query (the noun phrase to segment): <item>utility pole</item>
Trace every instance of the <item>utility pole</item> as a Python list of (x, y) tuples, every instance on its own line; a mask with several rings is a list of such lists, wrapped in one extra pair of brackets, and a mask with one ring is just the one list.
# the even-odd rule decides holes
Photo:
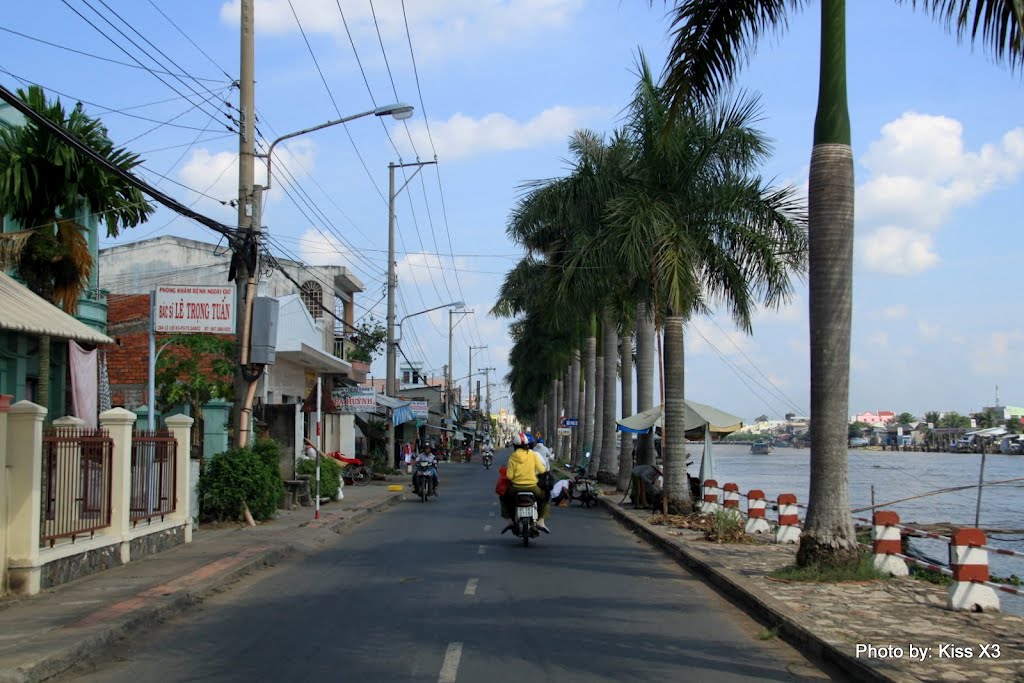
[(453, 314), (469, 315), (474, 311), (459, 311), (449, 310), (449, 320), (448, 361), (446, 379), (446, 392), (449, 397), (448, 404), (450, 409), (454, 399), (454, 390), (452, 385), (453, 367), (453, 331), (454, 327), (453, 322)]
[(234, 386), (233, 420), (236, 446), (246, 446), (250, 440), (251, 426), (251, 395), (254, 391), (255, 382), (246, 367), (249, 363), (252, 301), (255, 291), (260, 226), (258, 192), (254, 192), (255, 115), (254, 108), (254, 0), (241, 0), (239, 106), (239, 170), (238, 225), (239, 233), (248, 235), (235, 253), (236, 315), (236, 333), (239, 346), (239, 364), (236, 370)]
[[(487, 345), (479, 346), (471, 346), (469, 348), (469, 365), (468, 386), (468, 390), (467, 394), (468, 398), (467, 407), (473, 402), (473, 391), (472, 380), (473, 376), (472, 367), (473, 351), (487, 348)], [(477, 402), (476, 409), (479, 410), (478, 400)]]
[[(395, 293), (397, 282), (395, 256), (395, 198), (425, 165), (436, 164), (436, 161), (426, 162), (402, 163), (389, 163), (388, 265), (387, 288), (387, 345), (385, 394), (392, 398), (397, 397), (398, 390), (397, 381), (395, 331)], [(395, 429), (392, 418), (387, 421), (387, 437), (388, 459), (396, 465), (395, 442)], [(401, 187), (395, 190), (395, 169), (414, 166), (417, 168)]]
[(489, 380), (489, 372), (497, 369), (494, 368), (485, 368), (482, 370), (485, 374), (486, 408), (486, 421), (488, 434), (491, 434), (491, 423), (490, 419), (491, 413), (491, 397), (490, 388), (491, 384)]

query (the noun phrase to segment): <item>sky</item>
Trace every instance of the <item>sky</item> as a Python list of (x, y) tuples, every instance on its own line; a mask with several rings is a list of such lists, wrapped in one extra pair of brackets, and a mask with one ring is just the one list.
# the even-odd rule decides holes
[[(464, 385), (472, 345), (474, 371), (490, 366), (494, 407), (511, 407), (501, 380), (508, 371), (508, 321), (489, 316), (502, 277), (523, 254), (504, 234), (508, 218), (526, 182), (567, 173), (567, 139), (579, 127), (609, 134), (623, 123), (641, 51), (659, 72), (669, 45), (666, 5), (638, 0), (404, 0), (375, 0), (255, 0), (256, 104), (259, 137), (265, 140), (400, 101), (416, 108), (407, 122), (365, 117), (279, 145), (262, 220), (273, 253), (310, 264), (345, 265), (364, 282), (356, 316), (385, 319), (388, 163), (434, 162), (413, 177), (413, 166), (396, 173), (397, 200), (398, 318), (460, 300), (473, 312), (454, 328), (454, 378)], [(849, 92), (856, 180), (856, 218), (850, 411), (971, 412), (996, 403), (1024, 406), (1024, 329), (1019, 311), (1020, 204), (1024, 149), (1021, 76), (957, 40), (928, 16), (888, 0), (847, 2)], [(200, 212), (232, 224), (236, 219), (238, 135), (225, 128), (238, 116), (239, 0), (40, 0), (8, 6), (0, 19), (0, 83), (11, 89), (32, 81), (103, 120), (112, 139), (144, 157), (142, 177)], [(779, 311), (759, 311), (749, 337), (720, 314), (694, 319), (686, 328), (686, 396), (745, 418), (809, 413), (809, 352), (806, 281), (796, 280), (793, 299)], [(739, 74), (738, 86), (761, 95), (760, 128), (774, 143), (762, 174), (806, 192), (817, 92), (818, 2), (791, 16), (786, 33), (766, 36)], [(440, 375), (448, 357), (448, 314), (442, 309), (405, 320), (401, 351)], [(216, 242), (210, 230), (161, 208), (145, 224), (100, 242), (105, 247), (167, 234)], [(384, 376), (383, 358), (373, 365), (374, 377)]]

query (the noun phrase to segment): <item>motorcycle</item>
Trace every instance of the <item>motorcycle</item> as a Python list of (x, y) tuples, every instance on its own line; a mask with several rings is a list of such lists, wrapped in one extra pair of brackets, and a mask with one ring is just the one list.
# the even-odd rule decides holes
[(434, 494), (433, 471), (434, 466), (427, 462), (418, 462), (414, 476), (414, 491), (417, 492), (422, 502), (426, 502), (429, 497)]
[(539, 518), (537, 501), (535, 495), (531, 492), (516, 492), (515, 497), (516, 507), (514, 517), (514, 525), (512, 529), (514, 535), (522, 539), (524, 547), (528, 547), (530, 539), (538, 536), (540, 532), (538, 525)]
[(485, 453), (482, 458), (483, 464), (488, 470), (493, 463), (493, 455), (489, 453)]
[(586, 468), (581, 465), (576, 468), (573, 479), (573, 484), (570, 495), (574, 499), (580, 501), (583, 506), (588, 508), (597, 504), (597, 490), (593, 480), (588, 477)]
[(343, 465), (342, 475), (345, 479), (350, 480), (354, 485), (361, 486), (369, 484), (372, 479), (372, 470), (364, 464), (363, 460), (359, 458), (350, 458), (346, 457), (339, 452), (334, 452), (327, 455), (337, 460)]

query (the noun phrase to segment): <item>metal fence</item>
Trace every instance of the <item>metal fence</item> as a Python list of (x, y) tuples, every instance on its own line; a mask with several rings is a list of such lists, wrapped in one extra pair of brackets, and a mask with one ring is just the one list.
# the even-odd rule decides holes
[(47, 429), (43, 437), (43, 451), (41, 500), (40, 545), (53, 547), (58, 539), (70, 538), (72, 542), (83, 536), (92, 537), (95, 531), (109, 526), (111, 518), (111, 489), (113, 441), (106, 431), (59, 427)]
[(177, 442), (175, 438), (170, 432), (164, 431), (152, 432), (133, 432), (131, 466), (130, 521), (135, 524), (174, 512), (176, 507), (176, 472)]

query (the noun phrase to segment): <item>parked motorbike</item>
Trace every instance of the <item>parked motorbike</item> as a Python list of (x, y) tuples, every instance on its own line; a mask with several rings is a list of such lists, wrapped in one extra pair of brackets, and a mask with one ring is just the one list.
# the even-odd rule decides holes
[(351, 481), (355, 485), (360, 486), (369, 484), (372, 479), (372, 470), (364, 464), (363, 460), (359, 458), (350, 458), (346, 457), (339, 452), (328, 453), (328, 455), (342, 463), (343, 468), (341, 473), (344, 478)]
[(485, 453), (482, 458), (483, 464), (488, 470), (493, 463), (493, 455), (489, 453)]
[(530, 539), (539, 536), (538, 521), (539, 517), (537, 500), (533, 492), (516, 492), (515, 497), (516, 506), (514, 520), (513, 533), (522, 540), (524, 547), (528, 547)]
[(418, 462), (414, 476), (415, 490), (420, 497), (422, 502), (426, 502), (429, 497), (434, 494), (433, 475), (433, 465), (426, 462)]
[(572, 499), (580, 501), (583, 506), (588, 508), (597, 504), (597, 499), (598, 495), (594, 480), (588, 477), (586, 466), (580, 464), (573, 472), (572, 486), (570, 492)]

